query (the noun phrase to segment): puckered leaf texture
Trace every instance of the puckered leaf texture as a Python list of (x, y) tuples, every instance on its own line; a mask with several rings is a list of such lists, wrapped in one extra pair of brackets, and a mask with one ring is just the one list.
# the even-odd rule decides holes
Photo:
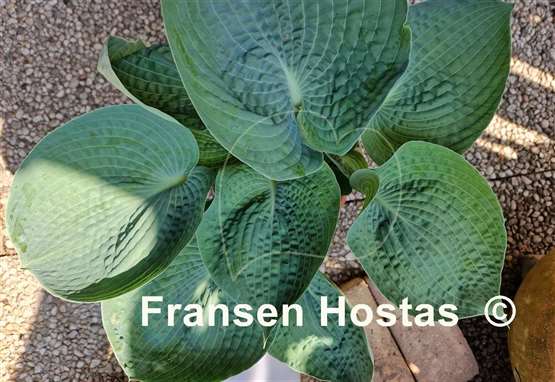
[(179, 71), (191, 100), (207, 128), (222, 145), (240, 160), (271, 179), (289, 180), (315, 172), (323, 162), (322, 152), (343, 156), (353, 147), (392, 86), (406, 67), (410, 42), (410, 31), (405, 26), (407, 7), (406, 0), (337, 0), (303, 1), (281, 0), (275, 1), (163, 0), (162, 8), (167, 36)]
[(197, 232), (198, 244), (203, 259), (215, 282), (225, 291), (237, 299), (255, 306), (271, 304), (277, 307), (296, 301), (302, 294), (325, 257), (335, 230), (339, 209), (340, 191), (331, 169), (325, 164), (319, 171), (303, 178), (281, 182), (268, 179), (243, 164), (223, 167), (217, 176), (214, 200), (205, 214)]
[(199, 147), (199, 165), (211, 167), (216, 167), (224, 163), (229, 156), (228, 152), (220, 145), (215, 140), (205, 128), (189, 99), (181, 80), (168, 45), (162, 44), (146, 47), (141, 41), (130, 41), (117, 37), (110, 36), (103, 49), (98, 65), (99, 72), (118, 89), (136, 103), (165, 118), (169, 115), (191, 130)]
[(374, 170), (369, 169), (356, 171), (352, 176), (353, 186), (368, 195), (369, 203), (348, 232), (348, 245), (359, 259), (365, 270), (386, 297), (398, 305), (405, 297), (413, 304), (431, 304), (436, 308), (443, 304), (455, 304), (459, 318), (484, 314), (485, 305), (490, 298), (499, 294), (506, 239), (503, 215), (499, 203), (487, 182), (461, 155), (441, 146), (424, 142), (409, 142), (404, 145), (382, 166)]
[(7, 229), (25, 268), (29, 269), (49, 291), (63, 298), (78, 301), (96, 301), (116, 296), (141, 285), (151, 279), (166, 267), (193, 235), (202, 217), (206, 196), (214, 178), (212, 170), (196, 166), (198, 159), (198, 149), (191, 133), (177, 123), (161, 118), (139, 106), (125, 105), (100, 109), (75, 119), (51, 133), (38, 144), (24, 161), (15, 176), (8, 203), (7, 214)]
[(488, 125), (493, 117), (501, 99), (509, 72), (511, 49), (511, 38), (510, 21), (512, 5), (501, 0), (429, 0), (410, 7), (408, 20), (412, 33), (412, 46), (408, 68), (389, 94), (363, 136), (363, 142), (370, 156), (378, 163), (384, 163), (403, 143), (413, 140), (422, 140), (446, 146), (457, 152), (462, 152), (470, 147)]

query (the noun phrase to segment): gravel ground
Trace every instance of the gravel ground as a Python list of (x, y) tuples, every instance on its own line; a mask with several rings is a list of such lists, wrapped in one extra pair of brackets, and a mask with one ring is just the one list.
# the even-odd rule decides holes
[[(0, 0), (0, 34), (2, 38), (0, 68), (0, 210), (1, 217), (12, 174), (28, 152), (46, 133), (70, 118), (104, 105), (126, 102), (96, 71), (96, 61), (103, 42), (110, 33), (151, 42), (164, 40), (157, 0), (137, 0), (130, 2), (59, 0)], [(548, 0), (516, 0), (513, 27), (513, 66), (508, 89), (497, 116), (484, 135), (465, 156), (490, 180), (501, 201), (507, 220), (509, 242), (503, 288), (505, 294), (512, 296), (520, 281), (520, 261), (525, 256), (544, 253), (555, 244), (555, 208), (552, 202), (555, 177), (555, 24)], [(0, 381), (118, 381), (125, 379), (111, 352), (101, 327), (98, 304), (79, 305), (63, 302), (44, 293), (29, 273), (22, 270), (2, 229), (0, 235)], [(462, 327), (481, 366), (481, 372), (476, 381), (512, 381), (506, 346), (506, 330), (493, 328), (480, 317), (462, 322)], [(345, 245), (345, 233), (360, 206), (360, 200), (351, 196), (342, 210), (340, 226), (324, 268), (334, 280), (343, 281), (360, 273), (360, 267)]]

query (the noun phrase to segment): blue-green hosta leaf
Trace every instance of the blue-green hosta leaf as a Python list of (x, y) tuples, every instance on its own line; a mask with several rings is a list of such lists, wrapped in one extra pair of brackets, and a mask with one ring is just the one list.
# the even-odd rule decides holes
[(376, 170), (361, 170), (352, 175), (353, 186), (366, 194), (370, 202), (349, 231), (347, 241), (354, 254), (358, 257), (365, 270), (388, 299), (398, 305), (406, 296), (412, 304), (431, 304), (436, 307), (447, 303), (457, 305), (459, 318), (483, 314), (484, 305), (492, 297), (499, 294), (501, 269), (503, 265), (506, 240), (503, 215), (495, 195), (483, 177), (458, 154), (444, 147), (424, 142), (409, 142), (402, 146), (390, 160)]
[(411, 54), (407, 70), (388, 95), (384, 103), (369, 125), (369, 129), (363, 136), (363, 141), (370, 156), (378, 163), (384, 163), (403, 143), (413, 140), (427, 141), (448, 147), (460, 153), (469, 148), (491, 121), (501, 99), (509, 72), (511, 45), (510, 20), (512, 5), (498, 0), (429, 0), (409, 8), (408, 20), (413, 34)]
[(326, 279), (319, 271), (304, 294), (297, 302), (302, 308), (303, 314), (303, 325), (297, 327), (294, 311), (290, 310), (289, 321), (289, 326), (275, 326), (274, 334), (269, 350), (271, 355), (286, 363), (293, 369), (321, 380), (336, 382), (367, 382), (372, 380), (373, 364), (371, 353), (363, 329), (354, 325), (350, 319), (350, 307), (346, 304), (346, 318), (344, 326), (340, 326), (337, 315), (329, 314), (327, 326), (321, 326), (321, 297), (326, 296), (329, 307), (338, 307), (338, 299), (342, 293)]
[(117, 37), (110, 36), (103, 49), (98, 65), (98, 69), (105, 77), (110, 82), (132, 100), (164, 118), (170, 115), (191, 130), (199, 146), (200, 155), (199, 160), (200, 165), (213, 167), (222, 164), (230, 154), (220, 145), (216, 141), (205, 128), (192, 105), (181, 80), (173, 59), (169, 46), (163, 44), (147, 47), (141, 41), (130, 41)]
[(225, 291), (243, 302), (256, 306), (267, 303), (277, 306), (293, 302), (302, 295), (324, 258), (332, 238), (338, 216), (340, 192), (331, 169), (326, 164), (315, 173), (299, 179), (281, 182), (269, 180), (246, 165), (232, 165), (221, 169), (216, 179), (215, 198), (207, 211), (197, 232), (199, 248), (204, 261), (215, 282)]
[[(103, 325), (116, 356), (128, 376), (141, 381), (161, 382), (166, 381), (220, 381), (252, 366), (264, 354), (262, 329), (256, 324), (242, 328), (233, 324), (235, 302), (211, 280), (199, 254), (196, 244), (192, 242), (183, 249), (166, 270), (153, 281), (138, 289), (117, 298), (102, 302), (102, 313)], [(183, 325), (184, 311), (187, 304), (199, 304), (203, 310), (203, 327)], [(142, 326), (142, 317), (141, 312), (143, 296), (163, 296), (163, 303), (150, 302), (149, 308), (161, 308), (161, 315), (149, 314), (148, 326)], [(224, 303), (230, 311), (229, 326), (223, 327), (220, 313), (216, 314), (215, 326), (208, 326), (209, 307)], [(168, 326), (168, 312), (166, 308), (168, 304), (181, 304), (181, 310), (177, 310), (174, 316), (174, 326)]]
[(15, 176), (7, 206), (7, 226), (8, 232), (20, 255), (23, 266), (31, 271), (48, 290), (60, 297), (77, 301), (96, 301), (116, 296), (141, 285), (163, 270), (191, 238), (202, 216), (206, 196), (214, 177), (211, 170), (195, 166), (198, 160), (198, 148), (190, 132), (177, 123), (161, 118), (139, 106), (125, 105), (100, 109), (75, 119), (51, 133), (38, 144), (24, 161)]
[(167, 36), (179, 71), (189, 95), (205, 125), (217, 140), (237, 158), (268, 177), (278, 180), (294, 179), (316, 171), (324, 161), (320, 152), (343, 155), (352, 148), (390, 89), (406, 66), (410, 41), (410, 31), (404, 26), (407, 6), (405, 0), (235, 1), (207, 0), (162, 0), (162, 8)]

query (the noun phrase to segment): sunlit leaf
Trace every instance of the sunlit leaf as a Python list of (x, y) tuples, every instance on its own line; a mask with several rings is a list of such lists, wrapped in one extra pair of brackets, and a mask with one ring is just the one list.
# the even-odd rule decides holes
[(155, 276), (164, 269), (191, 238), (202, 216), (206, 196), (213, 180), (212, 170), (195, 166), (198, 160), (198, 148), (190, 132), (177, 123), (161, 118), (139, 106), (130, 105), (103, 108), (75, 119), (54, 131), (41, 141), (23, 162), (15, 177), (9, 198), (7, 212), (7, 229), (25, 268), (29, 269), (49, 291), (63, 298), (79, 301), (96, 301), (116, 296), (141, 285)]
[(491, 121), (502, 97), (509, 71), (511, 51), (511, 38), (510, 21), (512, 5), (500, 0), (428, 0), (410, 8), (408, 18), (413, 37), (409, 67), (391, 91), (379, 111), (372, 120), (367, 131), (363, 136), (363, 142), (370, 156), (378, 163), (384, 163), (403, 143), (413, 140), (427, 141), (448, 147), (460, 153), (469, 148)]
[(398, 305), (405, 297), (413, 304), (431, 304), (437, 308), (443, 304), (455, 304), (459, 318), (483, 314), (485, 304), (490, 298), (499, 294), (500, 282), (506, 244), (506, 235), (501, 208), (487, 181), (460, 155), (444, 147), (424, 142), (409, 142), (402, 146), (390, 160), (375, 170), (360, 170), (352, 175), (353, 186), (367, 195), (368, 205), (356, 220), (348, 234), (348, 244), (360, 261), (366, 271), (386, 297)]
[(276, 326), (269, 352), (273, 356), (288, 364), (292, 369), (325, 381), (340, 382), (367, 382), (372, 380), (373, 368), (373, 362), (368, 343), (363, 329), (354, 325), (350, 318), (350, 307), (345, 303), (345, 323), (340, 323), (338, 315), (330, 314), (327, 321), (327, 326), (321, 326), (321, 298), (326, 296), (328, 306), (334, 308), (339, 306), (338, 298), (343, 294), (322, 275), (318, 272), (307, 290), (297, 302), (302, 307), (303, 317), (303, 326), (297, 326), (295, 311), (290, 310), (288, 326), (283, 326), (283, 318), (280, 327)]

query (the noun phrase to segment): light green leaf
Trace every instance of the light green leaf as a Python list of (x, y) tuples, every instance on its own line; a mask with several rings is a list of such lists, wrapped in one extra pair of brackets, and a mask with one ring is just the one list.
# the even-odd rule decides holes
[(352, 189), (349, 178), (356, 170), (368, 168), (368, 163), (362, 154), (355, 147), (351, 151), (344, 156), (326, 155), (325, 157), (326, 161), (335, 174), (337, 182), (340, 186), (342, 195), (346, 195), (351, 193)]
[[(103, 325), (116, 356), (128, 376), (134, 379), (157, 382), (170, 381), (220, 381), (250, 367), (264, 354), (262, 330), (256, 323), (250, 326), (240, 327), (233, 324), (235, 302), (215, 285), (211, 279), (200, 257), (196, 243), (192, 242), (180, 252), (167, 269), (154, 280), (141, 288), (119, 297), (102, 303), (102, 313)], [(186, 304), (197, 304), (202, 307), (204, 326), (187, 326), (182, 322), (184, 317)], [(161, 308), (161, 314), (149, 314), (148, 326), (142, 326), (142, 317), (141, 313), (143, 296), (163, 296), (163, 303), (149, 302), (149, 308)], [(227, 305), (229, 312), (229, 326), (224, 328), (221, 313), (216, 314), (215, 326), (208, 326), (209, 309), (217, 304)], [(181, 304), (181, 309), (176, 311), (174, 318), (174, 326), (168, 326), (168, 304)]]
[(189, 95), (199, 114), (214, 137), (237, 158), (271, 179), (280, 180), (294, 179), (315, 172), (323, 161), (320, 151), (343, 156), (354, 146), (368, 122), (406, 66), (410, 41), (410, 32), (404, 25), (407, 7), (406, 0), (364, 0), (278, 1), (162, 0), (162, 9), (167, 35), (177, 66)]
[(193, 235), (202, 216), (206, 196), (214, 177), (212, 171), (202, 167), (195, 167), (198, 160), (198, 148), (190, 132), (177, 123), (161, 118), (139, 106), (126, 105), (100, 109), (70, 121), (50, 134), (39, 143), (24, 161), (15, 176), (7, 207), (7, 229), (25, 267), (35, 275), (46, 289), (63, 298), (78, 301), (96, 301), (116, 296), (139, 286), (151, 279), (166, 267)]
[(408, 68), (400, 80), (396, 83), (378, 112), (371, 121), (369, 129), (363, 136), (363, 142), (370, 156), (378, 163), (384, 163), (403, 143), (413, 140), (427, 141), (448, 147), (461, 153), (472, 145), (492, 119), (501, 99), (509, 71), (511, 51), (511, 40), (510, 21), (512, 5), (498, 0), (429, 0), (409, 8), (409, 23), (413, 35), (412, 48)]
[(214, 167), (220, 165), (229, 157), (229, 153), (220, 145), (216, 141), (205, 128), (189, 99), (173, 60), (169, 46), (161, 44), (147, 47), (140, 41), (130, 41), (117, 37), (110, 36), (107, 41), (102, 51), (98, 66), (99, 72), (118, 89), (136, 103), (141, 105), (156, 114), (164, 118), (173, 117), (186, 127), (190, 128), (199, 146), (200, 152), (199, 165)]
[(438, 307), (446, 303), (457, 305), (459, 318), (483, 314), (484, 305), (490, 298), (499, 294), (506, 239), (503, 215), (496, 197), (484, 178), (458, 154), (444, 147), (424, 142), (409, 142), (402, 146), (390, 160), (376, 170), (361, 170), (353, 175), (353, 186), (366, 194), (371, 201), (349, 230), (347, 241), (354, 254), (358, 257), (365, 270), (388, 299), (398, 304), (406, 297), (413, 305), (425, 303)]
[(293, 369), (321, 380), (336, 382), (367, 382), (372, 380), (373, 368), (373, 362), (368, 343), (363, 329), (354, 325), (350, 319), (350, 307), (345, 303), (345, 325), (341, 326), (338, 320), (338, 316), (334, 314), (329, 314), (327, 326), (321, 326), (321, 297), (327, 297), (327, 305), (334, 308), (339, 306), (338, 298), (343, 294), (327, 280), (322, 274), (318, 272), (307, 290), (297, 302), (302, 307), (303, 315), (303, 325), (298, 327), (294, 309), (289, 312), (289, 326), (283, 326), (283, 318), (273, 331), (274, 335), (269, 350), (271, 355), (286, 363)]
[(300, 297), (325, 257), (332, 238), (338, 217), (340, 192), (331, 169), (326, 164), (314, 174), (296, 180), (280, 182), (269, 180), (243, 164), (224, 167), (217, 176), (215, 198), (207, 211), (197, 232), (200, 251), (204, 261), (215, 282), (223, 289), (238, 300), (256, 306), (267, 303), (276, 306), (293, 302)]

